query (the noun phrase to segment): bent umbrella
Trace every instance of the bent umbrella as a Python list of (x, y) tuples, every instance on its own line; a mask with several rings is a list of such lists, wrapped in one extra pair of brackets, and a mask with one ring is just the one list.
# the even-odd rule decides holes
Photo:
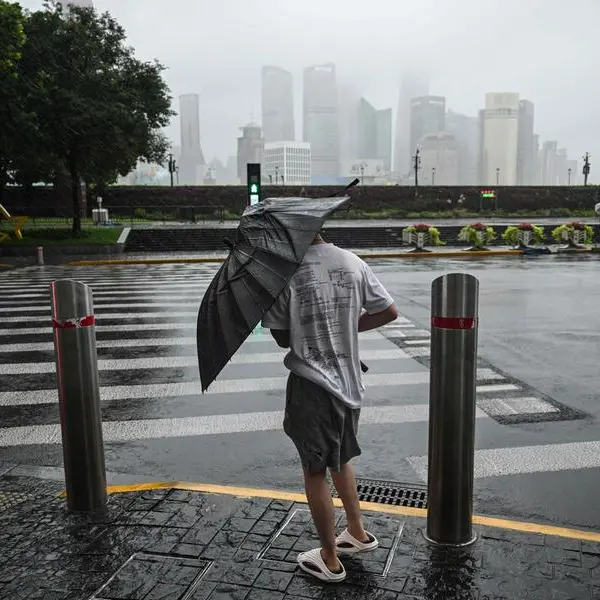
[(200, 373), (203, 393), (209, 387), (249, 335), (263, 318), (286, 286), (302, 262), (308, 248), (328, 217), (349, 202), (349, 196), (318, 199), (296, 198), (268, 199), (246, 209), (240, 221), (234, 240), (229, 242), (230, 253), (206, 291), (199, 312), (197, 328), (197, 342)]

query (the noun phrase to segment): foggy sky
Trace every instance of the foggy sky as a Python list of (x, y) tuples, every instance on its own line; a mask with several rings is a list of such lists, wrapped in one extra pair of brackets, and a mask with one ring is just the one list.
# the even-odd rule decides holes
[[(169, 68), (165, 75), (175, 100), (182, 93), (200, 93), (202, 147), (207, 160), (235, 155), (239, 127), (253, 119), (260, 123), (260, 66), (271, 63), (290, 70), (294, 75), (297, 140), (301, 134), (302, 68), (317, 63), (336, 62), (340, 82), (351, 82), (378, 108), (392, 107), (395, 112), (402, 73), (413, 68), (429, 72), (431, 93), (447, 96), (447, 108), (475, 116), (484, 105), (484, 93), (492, 91), (513, 91), (536, 104), (536, 131), (542, 141), (555, 140), (568, 149), (569, 157), (579, 159), (586, 150), (592, 153), (592, 181), (596, 170), (600, 171), (600, 87), (595, 73), (600, 41), (597, 30), (600, 19), (599, 0), (465, 0), (369, 0), (93, 0), (98, 11), (109, 11), (126, 29), (130, 43), (142, 60), (157, 59)], [(35, 9), (42, 7), (42, 0), (20, 0), (24, 8)], [(167, 132), (179, 144), (177, 117)]]

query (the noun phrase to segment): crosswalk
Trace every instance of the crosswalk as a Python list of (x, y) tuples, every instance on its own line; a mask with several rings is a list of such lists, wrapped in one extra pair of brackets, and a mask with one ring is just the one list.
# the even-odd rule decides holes
[[(273, 342), (268, 332), (257, 328), (206, 394), (200, 392), (196, 347), (196, 319), (203, 294), (218, 266), (203, 264), (88, 268), (47, 267), (16, 270), (0, 274), (0, 452), (59, 445), (61, 441), (50, 313), (49, 283), (55, 279), (74, 278), (92, 286), (97, 320), (96, 331), (105, 441), (110, 444), (160, 440), (175, 444), (178, 439), (239, 434), (254, 435), (280, 431), (283, 418), (282, 407), (287, 375), (282, 365), (283, 353)], [(362, 436), (377, 436), (377, 430), (417, 428), (426, 436), (428, 415), (428, 388), (429, 332), (403, 316), (380, 331), (361, 334), (361, 359), (371, 367), (365, 378), (368, 392), (361, 418)], [(573, 418), (576, 413), (481, 360), (477, 372), (477, 418), (479, 426), (497, 436), (502, 427), (523, 421), (536, 422)], [(526, 444), (487, 448), (483, 438), (478, 446), (476, 476), (486, 477), (600, 467), (600, 441), (532, 445)], [(422, 442), (407, 441), (403, 458), (417, 476), (425, 479), (427, 464)]]

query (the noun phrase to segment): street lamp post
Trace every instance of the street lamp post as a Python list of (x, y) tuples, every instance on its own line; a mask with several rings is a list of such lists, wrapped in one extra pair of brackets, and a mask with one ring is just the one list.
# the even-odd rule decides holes
[(173, 154), (169, 154), (168, 171), (169, 169), (170, 179), (170, 184), (172, 188), (174, 185), (174, 174), (177, 172), (178, 168), (177, 164), (173, 157)]
[(420, 167), (421, 159), (419, 155), (419, 149), (417, 148), (416, 152), (413, 158), (413, 165), (415, 177), (415, 196), (419, 195), (418, 194), (418, 174)]
[(584, 186), (587, 186), (588, 181), (588, 177), (591, 169), (590, 156), (588, 152), (586, 152), (583, 158), (584, 160), (583, 170), (584, 180)]
[(500, 168), (496, 168), (496, 185), (499, 186), (500, 172)]
[(278, 180), (279, 168), (277, 165), (275, 168), (275, 182), (276, 186), (278, 184)]
[(361, 179), (361, 186), (364, 186), (364, 165), (362, 164), (360, 165)]
[(432, 169), (432, 186), (435, 186), (435, 177), (436, 169), (434, 166)]
[(571, 183), (571, 175), (572, 169), (570, 168), (568, 168), (568, 184), (570, 187)]

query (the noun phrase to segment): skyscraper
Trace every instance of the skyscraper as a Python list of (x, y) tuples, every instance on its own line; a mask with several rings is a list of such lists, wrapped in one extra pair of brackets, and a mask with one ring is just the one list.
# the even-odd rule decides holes
[(275, 66), (264, 66), (262, 70), (262, 124), (263, 134), (266, 142), (289, 141), (295, 141), (294, 101), (293, 96), (293, 79), (290, 72)]
[(533, 103), (527, 100), (520, 100), (519, 107), (518, 142), (517, 165), (517, 185), (526, 186), (534, 185), (535, 181), (536, 157), (536, 150), (534, 146), (534, 107)]
[(412, 169), (411, 164), (410, 134), (411, 126), (410, 116), (411, 102), (413, 98), (425, 96), (429, 94), (429, 84), (426, 78), (419, 74), (408, 74), (403, 79), (400, 87), (396, 119), (396, 127), (394, 145), (394, 170), (397, 176), (402, 176), (409, 173)]
[(458, 185), (475, 185), (478, 180), (478, 173), (477, 169), (478, 165), (479, 141), (479, 125), (478, 118), (458, 113), (448, 110), (446, 117), (446, 131), (453, 136), (457, 144), (458, 160)]
[(441, 96), (424, 96), (411, 99), (410, 120), (410, 153), (412, 157), (419, 146), (421, 140), (425, 135), (439, 133), (445, 130), (445, 98)]
[(513, 186), (517, 184), (517, 163), (519, 128), (519, 110), (520, 106), (518, 93), (487, 93), (485, 99), (485, 108), (481, 115), (482, 119), (483, 137), (482, 166), (483, 185), (498, 185)]
[(458, 185), (459, 165), (459, 157), (458, 146), (453, 136), (447, 132), (434, 133), (427, 134), (421, 138), (420, 143), (421, 171), (420, 181), (427, 185), (453, 186)]
[(251, 123), (241, 128), (242, 134), (238, 139), (237, 173), (241, 183), (245, 185), (247, 182), (247, 163), (262, 163), (265, 143), (260, 126), (254, 123)]
[(66, 1), (67, 6), (74, 6), (84, 8), (93, 8), (93, 0), (67, 0), (67, 3)]
[(312, 177), (314, 183), (335, 183), (339, 173), (339, 134), (338, 111), (338, 98), (335, 65), (331, 64), (323, 64), (306, 68), (304, 72), (303, 107), (303, 141), (310, 143), (312, 155)]
[(200, 130), (199, 97), (197, 94), (185, 94), (180, 97), (180, 121), (181, 143), (180, 168), (180, 183), (184, 185), (194, 185), (201, 182), (203, 176), (202, 169), (205, 164), (200, 142)]
[(391, 166), (391, 138), (392, 118), (391, 109), (376, 110), (366, 99), (361, 98), (358, 111), (357, 130), (358, 128), (358, 148), (356, 158), (361, 159), (374, 159), (381, 160), (385, 171), (389, 173)]

